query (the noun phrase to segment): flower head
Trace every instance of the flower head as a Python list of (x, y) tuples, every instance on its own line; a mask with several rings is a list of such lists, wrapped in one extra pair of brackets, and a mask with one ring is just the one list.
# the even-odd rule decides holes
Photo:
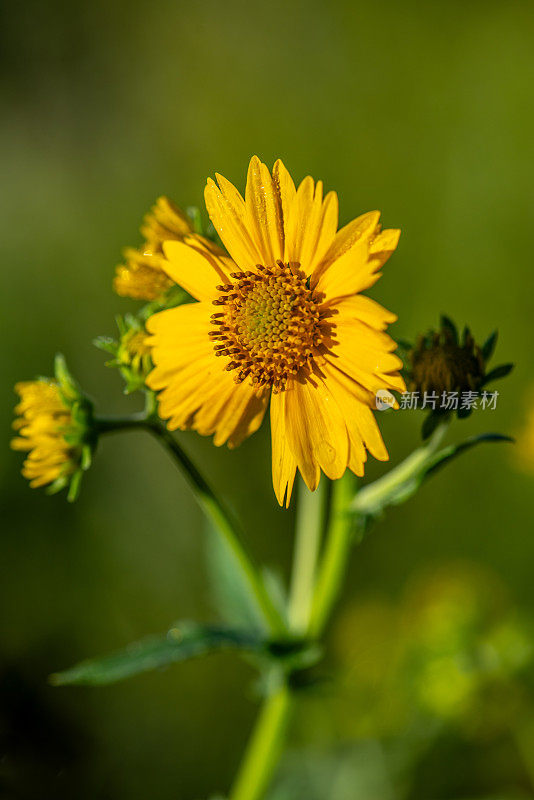
[[(505, 377), (513, 368), (513, 364), (504, 364), (487, 371), (488, 364), (493, 354), (497, 340), (497, 331), (493, 332), (481, 347), (477, 344), (468, 327), (464, 328), (463, 335), (459, 336), (456, 326), (450, 318), (442, 315), (439, 330), (430, 330), (424, 335), (420, 335), (413, 347), (407, 346), (407, 376), (410, 389), (421, 394), (434, 394), (440, 399), (449, 393), (478, 392), (491, 382), (499, 378)], [(423, 424), (423, 438), (427, 438), (443, 417), (449, 415), (449, 411), (438, 407), (429, 413)], [(460, 406), (456, 405), (458, 418), (468, 417), (472, 412), (474, 406)]]
[(150, 301), (160, 298), (174, 283), (165, 272), (162, 265), (162, 242), (168, 240), (183, 241), (186, 237), (195, 235), (191, 223), (186, 215), (166, 197), (160, 197), (149, 213), (145, 217), (140, 230), (145, 240), (143, 246), (138, 249), (129, 247), (124, 250), (125, 263), (117, 266), (113, 286), (118, 295)]
[(482, 383), (485, 375), (485, 361), (481, 349), (476, 343), (469, 329), (465, 329), (462, 341), (459, 340), (455, 326), (448, 318), (443, 317), (439, 330), (419, 336), (416, 344), (410, 352), (410, 378), (414, 391), (442, 393), (444, 391), (462, 391), (478, 389)]
[(338, 231), (338, 200), (334, 191), (323, 197), (323, 185), (307, 176), (297, 188), (281, 161), (277, 161), (272, 173), (254, 156), (249, 167), (245, 198), (222, 175), (208, 182), (205, 193), (207, 211), (229, 255), (215, 249), (176, 241), (163, 242), (165, 272), (199, 301), (153, 315), (147, 323), (155, 368), (146, 381), (159, 394), (159, 412), (172, 428), (192, 428), (205, 435), (214, 435), (214, 444), (234, 447), (259, 427), (271, 398), (273, 481), (278, 502), (289, 502), (297, 467), (311, 490), (316, 488), (322, 471), (332, 479), (339, 478), (347, 467), (362, 476), (367, 449), (380, 460), (389, 458), (371, 410), (378, 389), (403, 391), (404, 382), (398, 371), (403, 362), (393, 353), (397, 345), (384, 331), (397, 317), (360, 293), (377, 282), (379, 270), (397, 246), (399, 230), (380, 230), (378, 211), (362, 215)]
[(10, 443), (13, 449), (28, 453), (22, 469), (23, 476), (29, 480), (32, 488), (49, 485), (52, 493), (69, 486), (68, 500), (74, 500), (78, 492), (82, 472), (89, 467), (95, 443), (92, 422), (92, 407), (89, 401), (84, 397), (68, 372), (63, 358), (59, 355), (56, 359), (56, 379), (42, 378), (16, 384), (15, 389), (21, 399), (14, 410), (18, 416), (12, 425), (18, 434)]

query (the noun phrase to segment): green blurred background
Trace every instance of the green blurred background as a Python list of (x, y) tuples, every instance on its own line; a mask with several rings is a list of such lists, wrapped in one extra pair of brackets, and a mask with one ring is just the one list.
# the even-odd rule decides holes
[[(400, 316), (392, 334), (407, 339), (436, 322), (441, 311), (470, 324), (479, 341), (499, 327), (498, 362), (514, 360), (517, 370), (501, 387), (498, 408), (455, 425), (455, 438), (488, 429), (514, 434), (521, 424), (523, 392), (534, 377), (533, 279), (531, 251), (534, 172), (534, 6), (529, 2), (314, 2), (221, 2), (32, 1), (3, 5), (1, 22), (2, 326), (2, 475), (0, 797), (17, 799), (194, 800), (228, 788), (256, 710), (252, 670), (229, 654), (195, 662), (104, 689), (52, 689), (47, 674), (156, 631), (179, 618), (213, 619), (204, 563), (206, 531), (195, 502), (164, 452), (143, 434), (125, 434), (103, 441), (76, 505), (29, 488), (19, 474), (20, 458), (8, 450), (15, 381), (51, 373), (53, 354), (62, 350), (79, 381), (107, 413), (139, 408), (139, 399), (121, 397), (121, 381), (90, 342), (96, 334), (114, 334), (114, 314), (137, 307), (111, 293), (112, 272), (124, 245), (139, 243), (138, 224), (159, 193), (182, 205), (201, 204), (206, 177), (218, 170), (242, 188), (248, 159), (255, 152), (270, 164), (280, 155), (297, 180), (309, 173), (339, 192), (341, 221), (380, 207), (385, 225), (403, 228), (402, 242), (372, 294)], [(470, 453), (434, 479), (409, 505), (393, 510), (354, 554), (343, 604), (331, 636), (328, 668), (343, 678), (303, 697), (292, 731), (290, 747), (272, 796), (313, 800), (408, 800), (534, 797), (534, 740), (531, 729), (530, 623), (534, 609), (532, 507), (534, 477), (516, 472), (512, 447), (489, 446)], [(237, 451), (218, 450), (192, 432), (179, 438), (239, 514), (258, 558), (288, 573), (293, 515), (277, 508), (271, 486), (268, 425)], [(394, 463), (417, 443), (421, 417), (407, 412), (380, 420)], [(490, 660), (471, 670), (465, 656), (482, 650)], [(370, 465), (368, 476), (380, 475), (381, 465)]]

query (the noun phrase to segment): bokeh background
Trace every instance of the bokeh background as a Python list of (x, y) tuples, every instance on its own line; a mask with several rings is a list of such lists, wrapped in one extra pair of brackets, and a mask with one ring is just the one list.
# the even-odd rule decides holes
[[(525, 393), (534, 377), (532, 226), (534, 214), (534, 8), (531, 2), (348, 2), (172, 2), (31, 0), (3, 5), (0, 25), (2, 117), (0, 134), (2, 278), (1, 414), (4, 445), (0, 452), (2, 486), (0, 796), (15, 800), (204, 798), (229, 786), (256, 710), (252, 670), (231, 655), (217, 656), (101, 689), (48, 687), (49, 673), (167, 627), (178, 618), (214, 619), (205, 564), (206, 533), (200, 511), (165, 453), (143, 434), (123, 434), (103, 441), (76, 505), (30, 490), (19, 474), (20, 458), (8, 450), (14, 381), (50, 373), (58, 349), (103, 412), (137, 409), (140, 400), (121, 396), (121, 381), (90, 342), (98, 334), (114, 335), (114, 314), (137, 307), (111, 292), (111, 277), (123, 246), (139, 244), (138, 224), (157, 196), (165, 193), (181, 205), (201, 205), (205, 178), (218, 170), (242, 187), (248, 160), (254, 152), (270, 163), (280, 155), (298, 180), (310, 173), (339, 192), (342, 222), (372, 208), (381, 208), (385, 225), (403, 228), (402, 242), (372, 294), (400, 315), (393, 334), (407, 339), (434, 324), (442, 311), (471, 326), (479, 340), (499, 327), (498, 361), (516, 361), (516, 372), (502, 384), (498, 407), (454, 426), (454, 439), (485, 430), (520, 431)], [(330, 635), (327, 667), (336, 678), (303, 697), (272, 798), (407, 800), (534, 797), (534, 755), (531, 627), (534, 611), (532, 503), (534, 476), (517, 471), (512, 446), (488, 446), (472, 452), (438, 475), (411, 503), (393, 510), (354, 554), (345, 594)], [(270, 482), (268, 426), (231, 454), (190, 432), (179, 439), (246, 524), (256, 557), (288, 574), (293, 513), (277, 509)], [(406, 413), (384, 417), (381, 423), (394, 463), (417, 444), (421, 417)], [(383, 469), (371, 464), (370, 478)]]

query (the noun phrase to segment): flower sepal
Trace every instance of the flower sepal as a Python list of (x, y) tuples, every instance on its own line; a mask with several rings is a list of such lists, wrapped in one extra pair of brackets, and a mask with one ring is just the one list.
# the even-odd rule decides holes
[(116, 320), (120, 338), (116, 339), (109, 337), (99, 336), (93, 341), (96, 347), (113, 356), (114, 357), (106, 362), (106, 366), (118, 369), (125, 382), (124, 393), (129, 394), (145, 388), (145, 380), (152, 367), (150, 349), (146, 343), (147, 334), (142, 320), (130, 313), (123, 316), (117, 316)]

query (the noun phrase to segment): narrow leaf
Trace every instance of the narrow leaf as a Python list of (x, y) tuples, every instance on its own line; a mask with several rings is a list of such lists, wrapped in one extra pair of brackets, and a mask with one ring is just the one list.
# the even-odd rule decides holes
[(454, 342), (458, 344), (458, 333), (457, 328), (453, 321), (449, 317), (445, 315), (441, 315), (441, 325), (442, 329), (449, 331)]
[(113, 355), (116, 355), (118, 344), (115, 340), (110, 337), (104, 336), (97, 336), (93, 341), (93, 343), (97, 348)]
[(508, 363), (496, 367), (492, 370), (486, 375), (482, 384), (483, 386), (486, 385), (492, 381), (498, 379), (505, 377), (512, 371), (514, 367), (514, 363)]
[(262, 620), (255, 606), (251, 603), (249, 594), (241, 571), (236, 564), (235, 560), (226, 543), (214, 530), (210, 522), (207, 522), (207, 547), (206, 556), (213, 610), (217, 613), (218, 617), (231, 626), (247, 628), (262, 628)]
[(471, 337), (471, 333), (470, 328), (466, 325), (463, 330), (462, 341), (463, 345), (465, 345), (470, 337)]
[(505, 442), (514, 443), (514, 438), (496, 433), (488, 433), (470, 437), (462, 443), (444, 448), (431, 458), (425, 469), (424, 479), (428, 478), (456, 457), (477, 445), (486, 442)]
[(382, 478), (360, 490), (355, 499), (352, 508), (356, 515), (365, 521), (379, 517), (387, 507), (403, 503), (415, 494), (425, 480), (430, 477), (439, 469), (464, 452), (481, 443), (488, 442), (514, 442), (510, 437), (494, 433), (487, 433), (479, 436), (471, 437), (464, 442), (446, 447), (436, 453), (432, 451), (430, 444), (415, 451), (403, 462)]
[(219, 626), (205, 625), (189, 622), (181, 622), (169, 630), (167, 634), (151, 636), (106, 656), (84, 661), (69, 669), (51, 676), (49, 681), (54, 685), (107, 685), (144, 672), (224, 649), (236, 649), (257, 651), (265, 647), (263, 640), (253, 631), (241, 631)]
[(498, 336), (498, 331), (494, 330), (490, 335), (483, 345), (481, 351), (484, 361), (488, 362), (493, 354), (497, 340)]

